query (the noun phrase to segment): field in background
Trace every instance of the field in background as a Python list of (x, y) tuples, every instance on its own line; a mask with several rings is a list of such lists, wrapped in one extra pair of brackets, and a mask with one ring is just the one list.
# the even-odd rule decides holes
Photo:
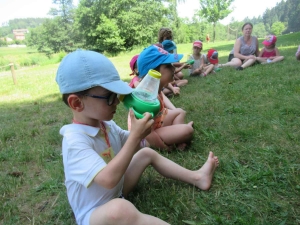
[[(217, 169), (212, 188), (205, 192), (186, 184), (162, 178), (151, 168), (147, 169), (138, 186), (129, 198), (142, 212), (157, 216), (173, 224), (300, 224), (300, 161), (299, 157), (300, 145), (300, 81), (299, 76), (300, 62), (295, 60), (295, 53), (300, 42), (300, 32), (278, 37), (278, 46), (285, 57), (285, 61), (271, 65), (256, 65), (243, 71), (237, 71), (232, 68), (225, 68), (216, 74), (205, 78), (187, 77), (189, 84), (181, 89), (181, 96), (170, 99), (175, 105), (187, 110), (187, 121), (194, 121), (195, 133), (194, 138), (187, 151), (161, 152), (165, 156), (190, 169), (197, 169), (204, 163), (209, 151), (214, 151), (220, 160), (220, 168)], [(67, 201), (61, 155), (61, 137), (58, 132), (61, 126), (71, 121), (70, 111), (62, 102), (55, 80), (55, 74), (59, 64), (16, 69), (18, 85), (14, 85), (9, 71), (0, 73), (0, 112), (0, 203), (0, 224), (10, 225), (17, 224), (74, 224), (73, 214)], [(129, 62), (132, 56), (140, 52), (143, 48), (130, 52), (121, 54), (117, 57), (111, 58), (123, 80), (130, 81)], [(234, 42), (204, 43), (204, 52), (213, 47), (219, 51), (221, 63), (226, 62), (229, 52), (232, 48)], [(125, 108), (120, 104), (114, 120), (123, 128), (127, 128), (127, 114)], [(178, 45), (178, 52), (186, 55), (191, 52), (191, 44)], [(23, 52), (22, 57), (28, 55)]]

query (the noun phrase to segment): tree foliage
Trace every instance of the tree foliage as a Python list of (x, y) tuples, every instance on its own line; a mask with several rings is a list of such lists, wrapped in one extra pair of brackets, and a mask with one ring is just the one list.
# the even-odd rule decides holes
[[(246, 17), (243, 21), (236, 21), (232, 19), (229, 25), (223, 25), (218, 22), (226, 17), (231, 11), (230, 6), (233, 0), (200, 0), (200, 10), (193, 15), (192, 19), (178, 17), (177, 11), (178, 3), (185, 1), (174, 0), (81, 0), (77, 8), (75, 8), (72, 0), (51, 0), (56, 7), (52, 8), (49, 13), (52, 17), (51, 19), (40, 19), (36, 18), (18, 19), (11, 20), (4, 26), (0, 27), (0, 36), (4, 40), (8, 37), (13, 38), (12, 29), (22, 28), (26, 28), (30, 30), (29, 35), (25, 37), (28, 45), (37, 47), (39, 51), (49, 54), (62, 51), (69, 52), (77, 48), (92, 49), (103, 53), (116, 54), (121, 51), (126, 50), (130, 50), (136, 46), (146, 46), (151, 44), (157, 42), (158, 30), (162, 27), (170, 27), (173, 31), (174, 41), (177, 43), (183, 43), (192, 42), (195, 40), (204, 40), (207, 33), (215, 40), (231, 40), (235, 39), (242, 34), (241, 29), (243, 23), (250, 22), (254, 24), (253, 34), (259, 37), (264, 37), (269, 33), (279, 34), (283, 33), (300, 31), (300, 0), (283, 0), (274, 7), (266, 10), (262, 16), (251, 18)], [(211, 27), (213, 23), (213, 34)]]
[(75, 24), (85, 42), (85, 45), (91, 47), (96, 50), (102, 52), (107, 51), (114, 54), (125, 49), (129, 49), (136, 45), (145, 45), (155, 41), (154, 37), (156, 36), (159, 29), (162, 25), (163, 18), (168, 16), (170, 12), (162, 3), (162, 1), (152, 1), (126, 0), (112, 1), (114, 2), (103, 0), (83, 0), (78, 7), (76, 14)]
[(284, 30), (286, 29), (284, 23), (278, 21), (274, 23), (273, 23), (271, 27), (271, 32), (276, 35), (281, 35)]
[(231, 4), (234, 0), (200, 0), (200, 15), (205, 17), (206, 18), (208, 22), (213, 23), (213, 41), (215, 41), (215, 31), (216, 23), (221, 20), (228, 16), (228, 14), (232, 12), (231, 8), (230, 10), (229, 8)]

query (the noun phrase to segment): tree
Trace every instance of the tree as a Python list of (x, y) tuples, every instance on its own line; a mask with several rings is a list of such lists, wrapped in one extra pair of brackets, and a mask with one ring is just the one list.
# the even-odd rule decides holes
[[(170, 10), (163, 5), (161, 1), (157, 0), (153, 1), (154, 0), (117, 0), (113, 1), (107, 0), (81, 0), (76, 13), (76, 19), (75, 17), (76, 30), (80, 31), (82, 37), (85, 41), (85, 45), (97, 51), (102, 52), (107, 51), (113, 54), (116, 54), (120, 51), (131, 48), (137, 45), (147, 45), (156, 42), (158, 30), (171, 14)], [(116, 44), (112, 50), (112, 44), (115, 40)], [(107, 35), (102, 35), (104, 31)]]
[(281, 35), (284, 30), (286, 29), (284, 23), (280, 22), (275, 22), (271, 27), (271, 32), (276, 35)]
[(266, 34), (267, 36), (267, 30), (266, 32), (265, 27), (263, 23), (262, 22), (257, 24), (254, 26), (253, 33), (253, 35), (257, 36), (259, 38), (265, 38)]
[(209, 21), (207, 22), (213, 23), (213, 42), (215, 41), (216, 31), (216, 24), (218, 21), (223, 19), (229, 15), (232, 11), (229, 7), (234, 0), (200, 0), (200, 16), (206, 17), (205, 18)]
[(79, 37), (78, 30), (74, 29), (73, 23), (74, 19), (73, 7), (72, 0), (53, 0), (53, 3), (58, 5), (58, 9), (52, 8), (49, 13), (56, 17), (53, 19), (48, 19), (40, 26), (30, 31), (30, 35), (28, 36), (27, 45), (37, 47), (39, 52), (44, 52), (49, 55), (52, 53), (56, 53), (62, 51), (69, 52), (74, 50), (78, 47), (82, 46), (81, 40)]

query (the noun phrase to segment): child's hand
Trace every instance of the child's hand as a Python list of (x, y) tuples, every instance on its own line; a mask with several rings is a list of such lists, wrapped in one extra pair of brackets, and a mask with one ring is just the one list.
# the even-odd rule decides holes
[(180, 93), (180, 88), (178, 87), (173, 87), (173, 94), (175, 95), (179, 95)]
[(131, 135), (134, 135), (138, 140), (139, 141), (144, 138), (149, 134), (151, 133), (151, 128), (154, 121), (151, 117), (152, 117), (150, 113), (147, 112), (145, 113), (143, 118), (141, 119), (136, 119), (134, 113), (132, 109), (129, 110), (131, 121), (131, 132), (130, 130)]

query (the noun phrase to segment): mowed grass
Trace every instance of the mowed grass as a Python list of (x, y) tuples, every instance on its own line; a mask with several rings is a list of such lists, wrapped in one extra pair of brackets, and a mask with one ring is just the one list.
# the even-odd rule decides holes
[[(170, 99), (175, 105), (188, 111), (186, 121), (194, 120), (195, 134), (191, 144), (186, 151), (160, 152), (165, 156), (189, 169), (196, 170), (204, 163), (210, 150), (220, 158), (220, 166), (216, 172), (210, 191), (201, 191), (190, 185), (163, 178), (150, 168), (147, 169), (135, 191), (128, 197), (141, 212), (156, 216), (172, 224), (300, 224), (300, 81), (299, 76), (300, 62), (295, 60), (295, 53), (300, 42), (300, 32), (278, 37), (278, 46), (281, 54), (285, 56), (285, 61), (270, 65), (256, 65), (243, 71), (237, 71), (232, 68), (225, 68), (216, 74), (203, 78), (186, 77), (190, 83), (181, 89), (181, 96)], [(61, 152), (61, 137), (59, 133), (60, 127), (71, 122), (72, 117), (69, 109), (62, 102), (55, 80), (55, 75), (58, 64), (16, 70), (18, 84), (14, 86), (10, 71), (0, 73), (0, 113), (0, 203), (0, 224), (10, 225), (21, 224), (75, 224), (74, 217), (66, 197)], [(133, 55), (138, 53), (143, 49), (138, 49), (111, 59), (116, 66), (123, 80), (130, 81), (129, 61)], [(224, 64), (233, 45), (233, 41), (204, 44), (204, 52), (213, 47), (219, 51), (220, 61)], [(123, 128), (127, 128), (127, 113), (124, 107), (120, 104), (114, 120)], [(190, 54), (192, 44), (178, 45), (178, 53)]]

